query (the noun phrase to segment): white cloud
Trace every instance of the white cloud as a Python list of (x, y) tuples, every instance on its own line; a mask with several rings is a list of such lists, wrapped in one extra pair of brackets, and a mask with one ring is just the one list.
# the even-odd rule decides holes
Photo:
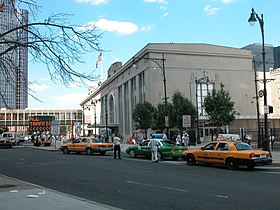
[(87, 94), (77, 93), (73, 93), (71, 94), (66, 94), (64, 95), (51, 97), (52, 101), (53, 101), (54, 105), (64, 107), (72, 107), (78, 104), (87, 97)]
[(138, 31), (139, 29), (139, 27), (135, 24), (131, 22), (123, 22), (110, 20), (102, 18), (97, 21), (92, 21), (81, 27), (79, 27), (80, 30), (89, 29), (96, 27), (101, 30), (111, 32), (115, 32), (120, 35), (129, 35), (134, 33)]
[(147, 32), (151, 31), (154, 26), (150, 25), (146, 25), (148, 26), (143, 26), (141, 27), (141, 31), (146, 32)]
[(104, 4), (109, 2), (109, 0), (76, 0), (76, 2), (81, 3), (92, 4), (97, 5)]
[(41, 92), (45, 91), (49, 89), (49, 86), (45, 84), (40, 85), (35, 83), (31, 83), (33, 84), (29, 84), (29, 89), (35, 92)]
[(155, 3), (166, 3), (166, 1), (164, 0), (144, 0), (144, 2)]
[(223, 0), (221, 1), (225, 4), (229, 4), (235, 1), (236, 0)]
[(212, 7), (211, 5), (206, 5), (203, 10), (207, 15), (213, 15), (217, 14), (217, 13), (219, 9), (219, 8)]
[(160, 16), (163, 18), (164, 18), (170, 14), (167, 12), (162, 15)]

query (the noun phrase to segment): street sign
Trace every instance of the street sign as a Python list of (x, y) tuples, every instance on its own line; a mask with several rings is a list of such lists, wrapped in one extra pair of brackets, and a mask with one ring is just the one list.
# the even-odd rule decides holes
[(182, 118), (183, 122), (182, 123), (183, 126), (182, 127), (186, 128), (191, 127), (191, 115), (183, 115)]
[(47, 131), (51, 131), (52, 125), (52, 121), (54, 120), (54, 116), (30, 116), (29, 119), (29, 131), (34, 132), (36, 132), (41, 131), (39, 132)]

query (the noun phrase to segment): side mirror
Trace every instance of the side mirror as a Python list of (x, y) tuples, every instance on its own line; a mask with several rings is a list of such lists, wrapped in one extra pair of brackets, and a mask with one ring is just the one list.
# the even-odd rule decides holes
[(204, 150), (204, 147), (201, 147), (201, 150)]

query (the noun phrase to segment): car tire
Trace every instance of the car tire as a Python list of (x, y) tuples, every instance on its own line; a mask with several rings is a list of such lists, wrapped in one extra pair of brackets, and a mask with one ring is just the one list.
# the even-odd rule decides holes
[(69, 151), (67, 147), (63, 147), (62, 151), (64, 155), (65, 154), (69, 154)]
[(130, 150), (129, 152), (129, 156), (132, 158), (136, 158), (137, 156), (134, 150)]
[(237, 169), (238, 167), (237, 161), (233, 158), (228, 158), (226, 161), (226, 165), (228, 169), (233, 170)]
[(87, 149), (86, 147), (86, 154), (88, 155), (92, 155), (92, 149), (88, 147)]
[(188, 154), (185, 158), (186, 161), (189, 166), (192, 166), (196, 164), (196, 162), (195, 158), (192, 154)]

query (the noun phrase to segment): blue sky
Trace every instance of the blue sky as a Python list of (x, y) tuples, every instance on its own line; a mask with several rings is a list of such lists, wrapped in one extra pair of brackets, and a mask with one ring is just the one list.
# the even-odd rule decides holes
[[(47, 0), (37, 0), (37, 2), (42, 8), (37, 21), (46, 19), (49, 15), (59, 13), (66, 13), (73, 14), (70, 20), (72, 24), (92, 26), (95, 25), (99, 31), (104, 33), (100, 41), (100, 47), (108, 51), (103, 54), (103, 62), (104, 76), (106, 79), (106, 73), (111, 64), (117, 61), (126, 62), (136, 53), (148, 43), (201, 43), (240, 48), (253, 43), (261, 43), (261, 36), (259, 22), (252, 27), (247, 22), (253, 6), (257, 14), (264, 14), (265, 32), (265, 43), (280, 46), (280, 29), (278, 21), (278, 16), (280, 5), (280, 0), (160, 0)], [(83, 86), (72, 85), (66, 87), (58, 82), (55, 83), (51, 81), (45, 66), (40, 64), (29, 63), (29, 80), (38, 82), (32, 86), (32, 94), (45, 103), (38, 102), (29, 96), (29, 108), (59, 109), (82, 108), (78, 105), (88, 94), (87, 88)], [(93, 52), (85, 55), (84, 59), (85, 63), (75, 65), (74, 69), (78, 71), (87, 72), (95, 71), (96, 75), (100, 75), (100, 69), (96, 69), (95, 65), (99, 52)]]

